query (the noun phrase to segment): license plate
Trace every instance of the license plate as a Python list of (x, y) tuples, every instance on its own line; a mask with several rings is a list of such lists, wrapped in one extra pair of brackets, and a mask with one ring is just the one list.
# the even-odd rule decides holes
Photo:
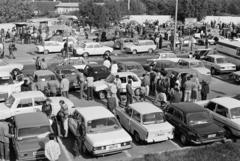
[(108, 148), (106, 149), (111, 150), (118, 149), (119, 148), (119, 144), (116, 144), (108, 146)]
[(216, 137), (216, 134), (212, 134), (207, 136), (209, 137), (207, 138), (211, 138)]

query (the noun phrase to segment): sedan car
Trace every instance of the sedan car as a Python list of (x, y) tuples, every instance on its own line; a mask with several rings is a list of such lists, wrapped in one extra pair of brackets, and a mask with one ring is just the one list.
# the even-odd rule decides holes
[(168, 122), (169, 121), (175, 128), (175, 136), (179, 136), (180, 140), (183, 145), (187, 145), (189, 143), (197, 144), (201, 144), (221, 141), (225, 141), (225, 130), (214, 122), (211, 117), (208, 111), (204, 108), (199, 105), (192, 103), (179, 103), (175, 104), (169, 104), (165, 111), (165, 116)]
[(39, 45), (35, 48), (37, 48), (37, 51), (35, 52), (40, 53), (48, 54), (51, 53), (58, 53), (62, 52), (62, 51), (64, 47), (64, 42), (54, 41), (46, 41), (45, 40), (44, 45)]
[(132, 147), (132, 139), (130, 135), (123, 129), (118, 121), (113, 114), (104, 107), (98, 106), (91, 106), (93, 107), (77, 108), (75, 111), (76, 114), (77, 112), (83, 121), (86, 128), (86, 133), (84, 141), (83, 150), (84, 153), (90, 153), (96, 156), (98, 156), (120, 152), (124, 150), (128, 149)]
[(129, 107), (125, 108), (117, 108), (116, 111), (116, 115), (118, 119), (122, 125), (130, 134), (134, 136), (135, 141), (139, 143), (142, 141), (149, 143), (164, 141), (166, 140), (173, 139), (173, 135), (174, 127), (164, 119), (164, 115), (162, 111), (157, 107), (150, 103), (146, 102), (137, 102), (139, 103), (134, 103), (129, 105)]
[(40, 112), (33, 112), (35, 113), (20, 114), (13, 117), (13, 124), (12, 129), (14, 136), (12, 140), (14, 152), (17, 158), (17, 160), (42, 160), (46, 159), (44, 151), (44, 146), (49, 140), (49, 139), (48, 135), (53, 132), (52, 131), (49, 120), (48, 119), (46, 115)]
[(147, 53), (151, 54), (156, 50), (156, 46), (152, 40), (139, 40), (139, 41), (132, 44), (126, 44), (123, 49), (125, 52), (135, 54), (145, 52), (149, 52)]
[(163, 60), (167, 60), (172, 61), (177, 63), (178, 62), (180, 58), (177, 57), (175, 53), (171, 52), (158, 52), (156, 53), (157, 57), (152, 59), (147, 59), (147, 61), (154, 61)]
[(94, 42), (88, 42), (75, 46), (74, 45), (73, 55), (76, 56), (83, 56), (85, 57), (98, 55), (102, 55), (106, 54), (109, 55), (113, 52), (113, 48), (106, 46), (101, 45), (100, 43)]
[(142, 77), (146, 72), (140, 63), (133, 61), (128, 61), (124, 62), (121, 62), (117, 63), (118, 67), (118, 72), (132, 72), (139, 76), (140, 77)]
[(9, 64), (10, 63), (3, 61), (5, 60), (0, 59), (0, 71), (3, 71), (9, 73), (13, 72), (14, 70), (18, 70), (22, 71), (23, 69), (23, 65), (21, 64), (11, 64), (13, 63)]
[[(109, 69), (105, 66), (103, 65), (93, 64), (90, 64), (86, 65), (83, 71), (84, 75), (87, 77), (92, 77), (94, 78), (94, 82), (95, 81), (107, 78), (110, 74), (110, 73)], [(82, 71), (80, 70), (79, 70), (80, 72)]]

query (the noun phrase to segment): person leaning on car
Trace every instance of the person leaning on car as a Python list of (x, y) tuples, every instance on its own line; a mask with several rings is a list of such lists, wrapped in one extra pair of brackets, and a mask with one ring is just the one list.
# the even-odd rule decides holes
[(60, 85), (62, 97), (63, 96), (67, 98), (70, 97), (68, 95), (69, 89), (69, 85), (70, 83), (68, 79), (64, 77), (66, 76), (64, 75), (62, 75), (62, 79)]
[(52, 76), (50, 81), (48, 81), (48, 87), (50, 91), (50, 95), (54, 97), (56, 96), (60, 87), (60, 85), (58, 81), (59, 80), (56, 80), (54, 76)]

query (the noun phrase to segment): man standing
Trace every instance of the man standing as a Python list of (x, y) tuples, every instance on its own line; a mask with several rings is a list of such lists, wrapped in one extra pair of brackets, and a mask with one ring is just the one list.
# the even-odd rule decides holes
[(162, 49), (162, 45), (163, 39), (162, 34), (160, 34), (159, 41), (159, 49)]
[(15, 50), (16, 52), (16, 47), (13, 39), (9, 45), (9, 56), (10, 60), (11, 58), (15, 59), (15, 57), (13, 53)]
[(87, 100), (93, 100), (94, 99), (93, 94), (93, 82), (94, 78), (92, 77), (87, 77)]
[(126, 94), (127, 98), (126, 107), (130, 106), (128, 105), (131, 104), (133, 103), (133, 95), (134, 93), (132, 87), (132, 81), (130, 80), (128, 80), (128, 84), (126, 86)]
[(52, 76), (50, 81), (48, 81), (48, 87), (50, 91), (50, 95), (53, 97), (55, 97), (57, 94), (60, 87), (58, 80), (56, 80), (54, 76)]
[(116, 84), (117, 90), (117, 94), (116, 92), (119, 103), (118, 101), (117, 104), (118, 106), (120, 102), (121, 104), (121, 81), (118, 74), (117, 76), (116, 74), (116, 78), (114, 82)]
[(207, 99), (207, 95), (209, 92), (210, 91), (208, 83), (206, 81), (202, 80), (201, 85), (201, 100), (206, 100)]
[(145, 74), (143, 76), (143, 85), (145, 88), (145, 95), (148, 96), (149, 96), (149, 90), (150, 82), (150, 78), (149, 73)]
[(66, 57), (68, 56), (68, 38), (64, 44), (64, 45), (63, 55), (61, 56)]
[(0, 156), (3, 161), (6, 160), (4, 161), (9, 161), (10, 158), (9, 157), (10, 152), (9, 151), (9, 139), (14, 137), (14, 135), (9, 134), (9, 124), (6, 122), (0, 122)]
[(49, 134), (49, 140), (45, 145), (45, 154), (46, 158), (50, 161), (58, 161), (59, 158), (61, 153), (60, 147), (57, 141), (56, 142), (54, 138), (54, 134)]
[(84, 90), (85, 80), (84, 74), (81, 72), (79, 74), (79, 78), (78, 76), (79, 80), (80, 92), (80, 99), (84, 98), (83, 97)]
[(62, 97), (63, 96), (67, 98), (69, 98), (68, 94), (69, 90), (69, 85), (70, 83), (68, 79), (64, 77), (66, 76), (64, 75), (62, 75), (62, 78), (60, 86), (61, 90)]
[(52, 114), (52, 109), (51, 100), (49, 99), (47, 99), (42, 106), (42, 112), (45, 113), (48, 118), (50, 118)]
[(40, 65), (40, 69), (43, 70), (47, 70), (48, 66), (47, 68), (47, 64), (44, 58), (42, 58)]
[(68, 136), (68, 122), (69, 112), (67, 104), (62, 100), (60, 100), (59, 103), (60, 107), (60, 111), (58, 112), (57, 117), (61, 124), (61, 127), (64, 129), (58, 134), (62, 135), (60, 134), (65, 134), (63, 135), (66, 139)]

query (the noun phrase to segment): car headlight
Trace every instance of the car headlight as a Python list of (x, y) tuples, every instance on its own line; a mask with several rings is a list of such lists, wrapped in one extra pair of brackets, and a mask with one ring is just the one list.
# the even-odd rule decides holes
[(93, 149), (94, 151), (99, 150), (105, 150), (106, 148), (106, 146), (101, 146), (97, 147), (94, 147)]
[(122, 145), (120, 146), (127, 146), (131, 144), (131, 142), (125, 142), (120, 144)]

